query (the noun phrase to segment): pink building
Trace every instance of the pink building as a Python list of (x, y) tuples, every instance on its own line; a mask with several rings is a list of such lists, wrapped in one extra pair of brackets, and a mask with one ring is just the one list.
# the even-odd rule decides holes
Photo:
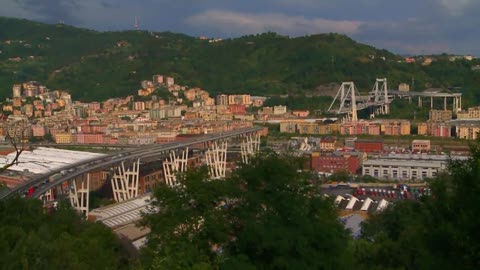
[(451, 137), (451, 127), (446, 125), (440, 124), (432, 124), (431, 129), (431, 136), (440, 137)]
[(103, 138), (104, 134), (100, 133), (78, 133), (74, 135), (74, 137), (73, 142), (79, 144), (102, 144), (103, 142)]
[(40, 125), (36, 124), (38, 125), (33, 125), (31, 126), (32, 132), (33, 137), (44, 137), (46, 135), (45, 128), (44, 126)]
[(309, 111), (307, 110), (303, 111), (292, 111), (292, 113), (294, 116), (301, 117), (301, 118), (308, 117), (309, 115)]

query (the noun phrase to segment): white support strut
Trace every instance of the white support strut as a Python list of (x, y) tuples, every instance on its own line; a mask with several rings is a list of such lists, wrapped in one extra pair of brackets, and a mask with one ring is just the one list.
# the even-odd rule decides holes
[(205, 156), (207, 165), (209, 170), (210, 177), (213, 179), (220, 179), (226, 177), (226, 171), (227, 149), (227, 140), (220, 143), (214, 142), (206, 152)]
[(188, 147), (181, 154), (177, 155), (174, 151), (170, 152), (169, 158), (165, 159), (163, 163), (163, 169), (165, 181), (165, 184), (171, 187), (177, 185), (176, 173), (181, 172), (186, 172), (188, 163)]
[(246, 164), (250, 163), (252, 157), (256, 155), (259, 152), (260, 148), (260, 134), (256, 133), (258, 134), (252, 135), (247, 135), (240, 145), (242, 162)]
[(112, 189), (115, 201), (119, 202), (127, 200), (134, 198), (138, 196), (139, 172), (140, 163), (140, 159), (133, 163), (132, 168), (126, 169), (123, 161), (119, 167), (118, 166), (118, 171), (113, 175), (111, 181)]
[(72, 207), (83, 214), (88, 218), (89, 210), (89, 191), (90, 175), (91, 174), (87, 173), (87, 178), (83, 177), (78, 179), (71, 180), (70, 185), (70, 189), (69, 196)]

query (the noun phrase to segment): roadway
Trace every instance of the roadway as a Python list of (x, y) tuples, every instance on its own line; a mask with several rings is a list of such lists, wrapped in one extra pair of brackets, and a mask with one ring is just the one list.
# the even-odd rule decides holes
[(262, 127), (249, 127), (226, 132), (213, 134), (204, 135), (200, 137), (196, 137), (187, 141), (150, 145), (128, 150), (122, 151), (107, 155), (86, 160), (57, 169), (51, 171), (45, 174), (39, 175), (30, 180), (15, 187), (6, 192), (0, 194), (0, 200), (8, 197), (14, 194), (23, 193), (32, 187), (38, 187), (31, 197), (37, 198), (50, 189), (64, 182), (75, 178), (89, 172), (98, 170), (126, 161), (133, 161), (142, 158), (146, 158), (160, 155), (163, 153), (181, 148), (185, 148), (197, 144), (220, 140), (238, 136), (249, 133), (257, 132), (263, 129)]

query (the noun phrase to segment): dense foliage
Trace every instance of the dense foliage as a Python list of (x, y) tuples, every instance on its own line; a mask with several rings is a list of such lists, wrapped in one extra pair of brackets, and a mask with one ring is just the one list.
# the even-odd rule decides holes
[(55, 213), (46, 212), (39, 201), (15, 198), (0, 202), (0, 262), (3, 269), (119, 269), (127, 267), (149, 269), (480, 269), (480, 235), (478, 225), (480, 198), (480, 147), (472, 147), (472, 159), (465, 162), (452, 162), (448, 172), (431, 181), (432, 196), (423, 198), (419, 201), (399, 201), (381, 213), (371, 216), (363, 225), (361, 239), (352, 239), (339, 221), (333, 203), (321, 196), (316, 183), (311, 181), (309, 176), (296, 169), (302, 167), (302, 161), (270, 153), (254, 159), (251, 165), (243, 165), (225, 180), (210, 180), (205, 168), (191, 171), (178, 177), (181, 184), (176, 188), (159, 187), (154, 194), (154, 208), (144, 221), (151, 229), (147, 245), (142, 251), (141, 265), (131, 264), (115, 236), (105, 226), (84, 221), (69, 208), (61, 206)]
[(84, 221), (70, 208), (61, 206), (55, 213), (46, 213), (40, 201), (16, 198), (5, 201), (0, 201), (0, 263), (2, 269), (121, 269), (127, 266), (127, 261), (117, 238), (110, 230), (102, 225)]
[[(295, 38), (291, 38), (271, 33), (225, 40), (213, 43), (184, 35), (166, 32), (160, 33), (142, 31), (98, 32), (76, 28), (65, 25), (49, 25), (18, 19), (0, 18), (0, 95), (10, 96), (12, 84), (36, 79), (52, 88), (69, 89), (77, 100), (101, 100), (115, 96), (135, 94), (141, 80), (150, 79), (153, 74), (162, 74), (173, 76), (181, 84), (201, 87), (212, 93), (248, 93), (256, 95), (275, 95), (282, 94), (303, 95), (307, 93), (317, 95), (330, 95), (323, 90), (317, 90), (317, 86), (333, 82), (354, 81), (363, 93), (369, 91), (377, 77), (387, 77), (392, 88), (403, 82), (415, 81), (415, 90), (421, 90), (427, 87), (458, 87), (468, 95), (464, 102), (480, 101), (478, 87), (480, 80), (480, 72), (470, 69), (479, 62), (459, 60), (450, 63), (447, 56), (441, 56), (429, 66), (399, 62), (402, 58), (391, 53), (358, 43), (343, 35), (333, 34), (324, 34)], [(10, 60), (17, 57), (21, 60)]]
[(160, 213), (147, 216), (146, 222), (152, 229), (148, 242), (148, 247), (144, 250), (145, 266), (156, 269), (348, 269), (350, 262), (348, 251), (348, 234), (337, 220), (335, 210), (331, 202), (318, 195), (315, 188), (304, 174), (296, 172), (299, 164), (292, 163), (291, 159), (272, 154), (256, 158), (251, 165), (241, 167), (229, 178), (223, 181), (209, 181), (205, 170), (191, 172), (181, 179), (181, 187), (172, 189), (167, 187), (158, 189), (155, 194), (156, 206), (160, 209)]
[(432, 183), (433, 196), (425, 198), (420, 202), (405, 201), (397, 204), (383, 213), (370, 219), (363, 227), (363, 239), (356, 242), (356, 259), (362, 269), (480, 269), (480, 233), (478, 219), (480, 212), (480, 199), (478, 195), (480, 191), (480, 148), (475, 145), (472, 149), (472, 158), (466, 162), (462, 161), (452, 162), (449, 175), (444, 175), (436, 179)]

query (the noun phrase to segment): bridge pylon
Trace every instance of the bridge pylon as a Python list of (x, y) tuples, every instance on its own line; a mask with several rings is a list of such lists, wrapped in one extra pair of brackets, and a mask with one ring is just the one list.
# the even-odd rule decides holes
[(256, 155), (259, 152), (260, 148), (260, 134), (256, 133), (258, 134), (251, 135), (247, 135), (244, 140), (241, 141), (240, 145), (242, 162), (246, 164), (250, 163), (252, 157)]
[(338, 114), (346, 113), (350, 115), (349, 118), (351, 121), (356, 122), (358, 121), (357, 110), (357, 95), (360, 96), (358, 91), (353, 82), (343, 82), (340, 87), (329, 108), (328, 107), (328, 111), (332, 111), (334, 105), (338, 100), (339, 104), (338, 111), (337, 109), (333, 110)]
[(125, 169), (125, 164), (122, 162), (117, 171), (112, 177), (111, 180), (112, 189), (115, 201), (119, 202), (127, 200), (134, 198), (138, 196), (139, 173), (140, 163), (140, 158), (135, 162), (134, 162), (131, 168)]
[(170, 152), (170, 156), (163, 162), (163, 169), (165, 181), (166, 184), (171, 187), (177, 185), (176, 173), (181, 172), (186, 172), (188, 163), (188, 148), (186, 148), (181, 154), (177, 155), (174, 151)]
[(380, 104), (380, 108), (376, 111), (379, 114), (388, 114), (390, 113), (389, 108), (390, 101), (389, 100), (388, 93), (388, 89), (387, 78), (377, 78), (373, 88), (370, 94), (371, 94), (371, 98), (375, 104)]
[(89, 194), (90, 174), (87, 172), (86, 177), (82, 177), (75, 179), (70, 180), (69, 186), (70, 186), (69, 196), (70, 202), (73, 208), (82, 213), (87, 217), (89, 212)]
[(211, 145), (207, 150), (205, 154), (207, 166), (208, 166), (210, 177), (213, 179), (220, 179), (226, 177), (226, 171), (227, 153), (228, 143), (226, 140), (219, 143), (215, 141)]

